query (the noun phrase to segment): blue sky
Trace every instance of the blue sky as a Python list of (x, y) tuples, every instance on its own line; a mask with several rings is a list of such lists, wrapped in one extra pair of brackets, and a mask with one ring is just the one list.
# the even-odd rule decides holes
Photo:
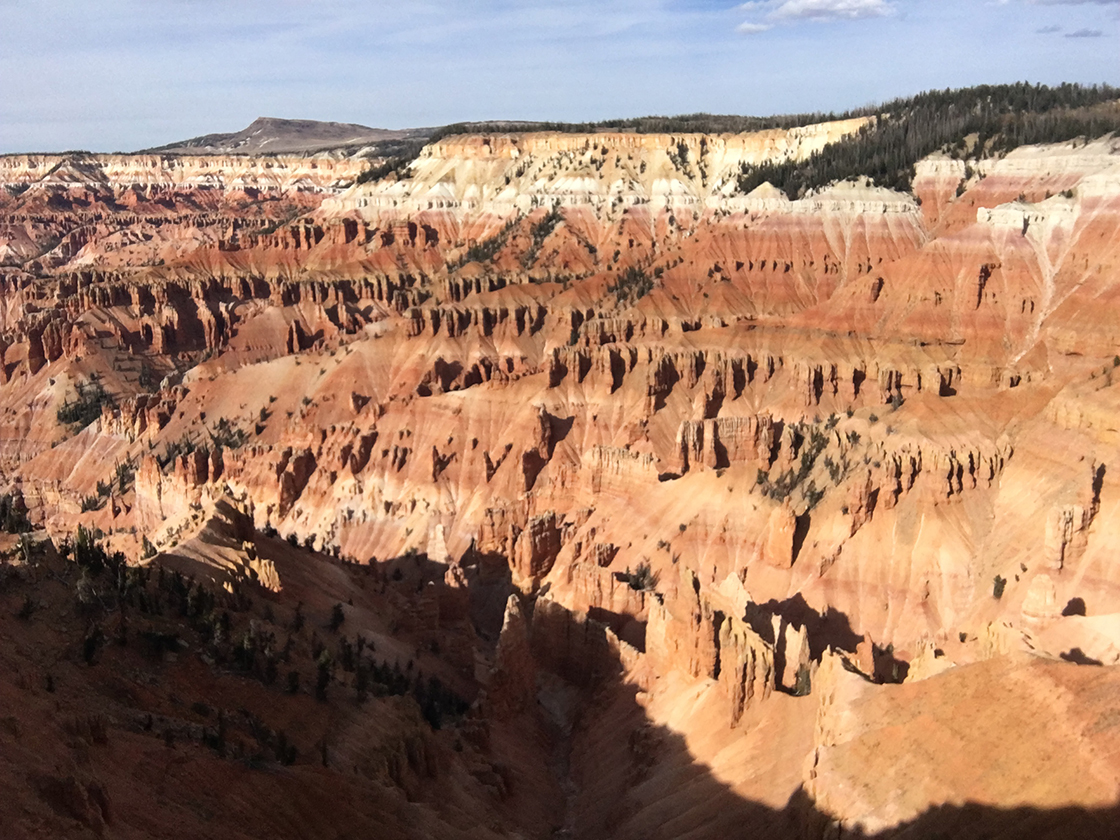
[(746, 3), (684, 0), (130, 0), (0, 0), (0, 152), (83, 148), (100, 151), (139, 149), (205, 133), (240, 130), (259, 115), (330, 120), (393, 128), (498, 118), (582, 121), (613, 117), (696, 112), (755, 114), (845, 109), (927, 89), (1005, 81), (1120, 83), (1120, 0), (760, 0)]

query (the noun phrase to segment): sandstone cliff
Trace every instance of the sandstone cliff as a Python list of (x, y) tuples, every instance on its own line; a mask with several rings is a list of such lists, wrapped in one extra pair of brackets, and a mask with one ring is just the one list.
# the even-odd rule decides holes
[[(176, 565), (292, 607), (320, 586), (350, 598), (337, 569), (310, 583), (297, 571), (312, 556), (367, 575), (387, 624), (376, 641), (480, 700), (442, 747), (380, 745), (386, 775), (412, 796), (430, 796), (439, 761), (458, 792), (478, 790), (537, 829), (561, 824), (578, 836), (714, 836), (735, 821), (802, 820), (805, 830), (894, 830), (932, 809), (974, 799), (994, 808), (1114, 802), (1116, 768), (1107, 745), (1051, 764), (1028, 799), (1011, 767), (1033, 748), (1056, 755), (1058, 721), (1080, 744), (1111, 728), (1096, 695), (1071, 703), (1069, 692), (1114, 688), (1110, 670), (1091, 677), (1075, 662), (1117, 662), (1118, 435), (1120, 140), (1021, 148), (972, 170), (940, 153), (919, 164), (911, 195), (848, 181), (792, 201), (766, 186), (737, 195), (741, 164), (802, 158), (861, 125), (851, 121), (750, 135), (537, 134), (451, 137), (427, 147), (405, 174), (354, 187), (355, 161), (315, 157), (15, 156), (0, 159), (0, 471), (36, 526), (59, 545), (82, 524), (134, 559)], [(988, 735), (1002, 710), (1039, 716), (1018, 745)], [(906, 795), (878, 771), (883, 743), (904, 772)], [(83, 776), (65, 797), (90, 816), (96, 796)], [(1073, 795), (1087, 767), (1096, 781)]]

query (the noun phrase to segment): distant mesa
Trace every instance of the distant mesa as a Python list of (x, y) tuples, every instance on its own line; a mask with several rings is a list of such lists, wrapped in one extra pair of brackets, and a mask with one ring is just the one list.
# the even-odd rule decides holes
[(423, 140), (431, 133), (431, 129), (422, 128), (398, 130), (380, 129), (356, 124), (260, 117), (240, 132), (208, 134), (141, 151), (170, 154), (215, 155), (299, 154), (316, 152), (339, 151), (355, 152), (367, 146), (377, 147), (409, 140)]

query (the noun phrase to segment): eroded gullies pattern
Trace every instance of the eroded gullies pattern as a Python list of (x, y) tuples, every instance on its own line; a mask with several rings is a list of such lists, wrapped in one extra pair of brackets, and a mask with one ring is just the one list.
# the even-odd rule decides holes
[[(871, 831), (916, 819), (931, 806), (970, 800), (994, 807), (1108, 806), (1117, 798), (1112, 723), (1103, 712), (1112, 674), (1060, 662), (1116, 662), (1116, 448), (1120, 170), (1111, 140), (1021, 149), (974, 166), (939, 155), (918, 164), (913, 196), (848, 182), (795, 202), (767, 187), (738, 196), (732, 181), (742, 162), (803, 156), (858, 126), (836, 124), (742, 137), (571, 135), (445, 138), (424, 151), (406, 176), (350, 186), (365, 165), (345, 159), (84, 156), (0, 158), (3, 276), (0, 467), (56, 545), (81, 526), (101, 529), (107, 548), (252, 592), (286, 618), (253, 618), (282, 639), (300, 600), (326, 625), (334, 602), (347, 605), (346, 626), (371, 635), (378, 665), (410, 660), (480, 710), (423, 741), (363, 777), (401, 784), (451, 836), (485, 812), (507, 827), (565, 828), (580, 836), (660, 836), (816, 819), (813, 809)], [(294, 654), (303, 667), (300, 727), (312, 726), (319, 657), (305, 632)], [(353, 738), (385, 753), (385, 733), (348, 711), (330, 743)], [(92, 779), (74, 777), (85, 798), (62, 776), (44, 801), (97, 802)], [(336, 668), (334, 687), (356, 692), (359, 672)], [(1012, 727), (1007, 710), (1030, 708), (1040, 724)], [(458, 790), (463, 801), (436, 803), (440, 789)], [(378, 564), (370, 573), (328, 560)], [(1016, 659), (1025, 650), (1055, 661)]]

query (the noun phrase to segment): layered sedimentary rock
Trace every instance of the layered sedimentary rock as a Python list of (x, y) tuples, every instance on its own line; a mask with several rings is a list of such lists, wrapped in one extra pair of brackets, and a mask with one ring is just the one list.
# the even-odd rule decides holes
[[(707, 789), (673, 789), (673, 773), (697, 761), (737, 809), (749, 801), (792, 814), (810, 829), (902, 826), (930, 807), (974, 799), (995, 807), (1023, 805), (1015, 789), (950, 775), (893, 801), (874, 750), (886, 726), (905, 728), (912, 704), (931, 702), (931, 752), (959, 767), (968, 745), (936, 741), (958, 712), (954, 691), (973, 693), (972, 731), (982, 732), (1004, 697), (1058, 721), (1063, 709), (1027, 685), (1039, 678), (1057, 694), (1088, 679), (1073, 662), (1116, 662), (1120, 575), (1112, 560), (1120, 503), (1116, 446), (1120, 352), (1115, 269), (1120, 253), (1120, 154), (1115, 140), (1020, 149), (971, 169), (940, 154), (918, 164), (913, 196), (847, 182), (794, 201), (767, 187), (738, 195), (740, 165), (802, 158), (860, 125), (858, 121), (749, 136), (534, 135), (448, 138), (428, 147), (403, 175), (352, 186), (361, 168), (352, 160), (77, 156), (0, 158), (0, 469), (42, 527), (58, 541), (83, 523), (129, 554), (204, 558), (214, 510), (231, 503), (255, 530), (379, 572), (417, 645), (438, 648), (454, 678), (486, 691), (469, 736), (527, 767), (563, 767), (574, 829), (583, 836), (670, 836), (661, 808), (702, 815)], [(243, 550), (244, 535), (214, 563), (226, 577), (284, 592), (284, 572)], [(1110, 785), (1062, 801), (1082, 767), (1072, 761), (1042, 779), (1038, 802), (1100, 806)], [(537, 715), (550, 746), (517, 751), (502, 739)], [(478, 771), (494, 791), (510, 790), (494, 767)], [(985, 741), (998, 770), (1014, 751)], [(1089, 739), (1093, 700), (1077, 712)], [(1052, 748), (1045, 725), (1030, 737)], [(693, 824), (714, 832), (723, 816)]]

